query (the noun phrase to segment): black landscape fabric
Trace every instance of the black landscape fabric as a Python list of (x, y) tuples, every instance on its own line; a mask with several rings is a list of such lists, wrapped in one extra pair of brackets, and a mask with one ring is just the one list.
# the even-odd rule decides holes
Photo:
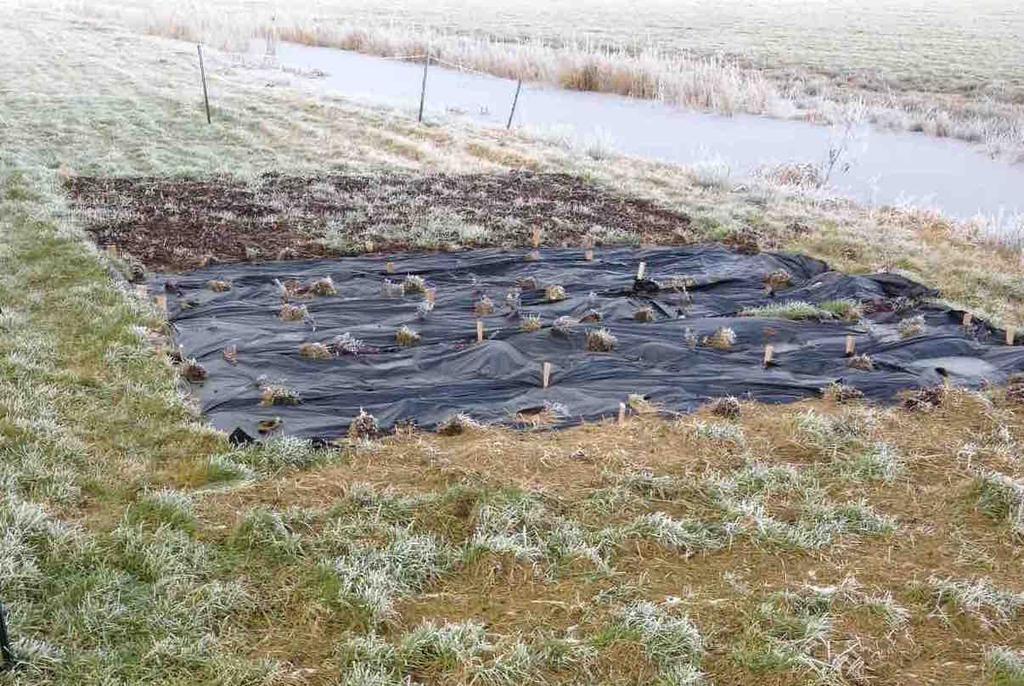
[[(259, 437), (259, 422), (280, 418), (279, 428), (264, 434), (329, 439), (342, 437), (361, 408), (375, 416), (383, 429), (405, 421), (430, 429), (460, 411), (482, 422), (515, 423), (517, 414), (545, 412), (561, 425), (613, 416), (630, 395), (642, 395), (666, 411), (688, 412), (711, 399), (729, 395), (777, 404), (815, 396), (832, 382), (841, 382), (876, 400), (891, 400), (902, 390), (947, 383), (972, 387), (999, 382), (1024, 369), (1024, 347), (1005, 345), (1005, 334), (975, 320), (963, 326), (963, 313), (928, 303), (935, 292), (897, 275), (850, 276), (829, 270), (824, 262), (793, 254), (739, 254), (716, 244), (680, 248), (597, 250), (589, 262), (580, 248), (530, 251), (487, 250), (227, 265), (153, 279), (151, 289), (166, 291), (175, 340), (185, 358), (196, 358), (208, 374), (191, 388), (214, 426)], [(836, 300), (855, 301), (865, 313), (858, 322), (826, 317), (798, 320), (739, 315), (747, 308), (800, 301), (834, 308)], [(296, 405), (262, 405), (261, 395), (268, 384), (284, 387), (299, 395)], [(604, 328), (617, 339), (611, 352), (588, 351), (587, 334)], [(857, 355), (868, 354), (874, 369), (854, 369), (845, 353), (847, 336), (854, 335)], [(284, 290), (289, 303), (306, 307), (306, 318), (287, 322), (280, 317)], [(338, 292), (332, 296), (303, 293), (304, 286), (329, 276)], [(408, 275), (421, 278), (436, 295), (432, 309), (413, 278), (403, 295), (400, 285)], [(396, 344), (396, 332), (404, 325), (420, 336), (417, 344), (405, 348)], [(327, 360), (301, 356), (301, 344), (323, 342)], [(522, 328), (529, 316), (538, 316), (543, 327), (530, 333)], [(564, 287), (564, 300), (547, 301), (549, 286)], [(551, 363), (550, 387), (542, 388), (543, 363)], [(763, 366), (766, 344), (773, 346), (773, 365)], [(727, 349), (714, 346), (728, 338), (733, 331), (736, 341)], [(476, 320), (483, 321), (485, 341), (478, 343)], [(635, 280), (640, 262), (646, 265), (644, 280)], [(493, 313), (485, 313), (484, 295), (493, 302)], [(924, 327), (911, 325), (921, 315)]]

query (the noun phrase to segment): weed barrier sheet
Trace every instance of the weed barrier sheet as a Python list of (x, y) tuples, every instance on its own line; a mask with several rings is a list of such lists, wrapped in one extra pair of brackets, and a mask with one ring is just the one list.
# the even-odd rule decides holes
[[(217, 428), (259, 436), (259, 422), (280, 419), (273, 433), (331, 440), (343, 436), (361, 408), (375, 416), (382, 429), (407, 422), (431, 429), (460, 411), (479, 421), (512, 423), (541, 412), (558, 426), (613, 416), (630, 395), (640, 394), (666, 412), (689, 412), (713, 398), (729, 395), (780, 404), (813, 397), (834, 381), (854, 387), (872, 400), (892, 400), (900, 391), (947, 383), (972, 387), (1001, 382), (1024, 368), (1024, 347), (1005, 345), (1005, 334), (975, 319), (965, 326), (962, 313), (929, 302), (935, 292), (895, 274), (852, 276), (832, 271), (823, 262), (794, 254), (739, 254), (716, 244), (682, 248), (600, 249), (589, 262), (581, 249), (545, 249), (532, 256), (529, 251), (483, 250), (213, 266), (185, 274), (160, 276), (149, 282), (152, 291), (167, 294), (169, 319), (184, 358), (195, 358), (207, 371), (203, 382), (190, 384), (203, 412)], [(740, 314), (758, 306), (802, 302), (834, 309), (835, 301), (855, 302), (864, 314), (856, 321), (826, 315), (798, 320)], [(261, 405), (261, 393), (269, 384), (284, 387), (299, 395), (296, 405)], [(588, 351), (587, 333), (606, 328), (617, 340), (611, 352)], [(336, 295), (299, 294), (291, 283), (308, 284), (324, 277), (332, 278)], [(406, 275), (421, 277), (436, 299), (428, 313), (424, 292), (398, 292)], [(870, 356), (872, 370), (852, 367), (845, 347), (852, 334), (858, 355)], [(301, 344), (323, 342), (331, 357), (313, 360), (300, 354)], [(284, 300), (307, 309), (305, 318), (287, 322), (280, 315)], [(419, 333), (419, 342), (406, 348), (396, 343), (396, 331), (404, 325)], [(566, 298), (549, 302), (547, 286), (563, 286)], [(532, 314), (540, 318), (540, 330), (523, 331), (523, 322)], [(736, 339), (727, 350), (716, 346), (727, 333), (731, 329)], [(542, 388), (543, 363), (551, 363), (550, 387)], [(772, 365), (764, 366), (765, 345), (773, 346)], [(493, 313), (478, 304), (485, 295), (493, 302)], [(483, 322), (484, 341), (477, 342), (477, 319)], [(641, 261), (647, 266), (643, 280), (635, 279)]]

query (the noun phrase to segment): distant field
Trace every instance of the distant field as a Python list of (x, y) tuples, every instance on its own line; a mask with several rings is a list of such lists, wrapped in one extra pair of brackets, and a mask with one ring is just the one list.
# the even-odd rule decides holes
[(829, 74), (861, 70), (871, 72), (902, 88), (969, 93), (981, 88), (995, 92), (1005, 88), (1019, 100), (1024, 96), (1024, 13), (1016, 0), (719, 0), (641, 0), (626, 3), (607, 0), (553, 0), (497, 4), (488, 0), (404, 0), (400, 3), (351, 0), (326, 0), (305, 4), (313, 9), (292, 10), (293, 4), (263, 0), (217, 0), (216, 9), (243, 20), (273, 13), (282, 21), (300, 12), (326, 23), (390, 20), (403, 24), (421, 24), (450, 31), (517, 39), (538, 37), (554, 43), (588, 40), (610, 45), (652, 45), (665, 50), (744, 57), (761, 66), (806, 67)]

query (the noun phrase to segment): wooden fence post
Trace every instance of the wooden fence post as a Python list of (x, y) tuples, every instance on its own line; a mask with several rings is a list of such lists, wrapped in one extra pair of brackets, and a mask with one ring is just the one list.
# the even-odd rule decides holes
[(200, 68), (206, 116), (208, 124), (212, 123), (211, 118), (205, 69), (202, 47), (201, 43), (197, 45)]
[(522, 84), (522, 79), (520, 78), (518, 82), (510, 112), (507, 122), (506, 129), (510, 129), (516, 109), (517, 104)]

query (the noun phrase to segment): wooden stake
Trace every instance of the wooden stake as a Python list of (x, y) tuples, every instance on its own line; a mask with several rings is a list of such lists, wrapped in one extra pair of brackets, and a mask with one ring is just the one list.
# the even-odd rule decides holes
[(155, 300), (158, 310), (165, 315), (167, 314), (167, 297), (164, 293), (156, 296)]
[(519, 79), (517, 85), (513, 101), (507, 123), (506, 129), (510, 129), (512, 124), (516, 108), (522, 85), (522, 79)]
[(963, 326), (966, 328), (970, 327), (972, 322), (973, 316), (970, 312), (965, 312), (963, 315)]
[(774, 350), (773, 346), (769, 344), (765, 346), (764, 353), (763, 363), (764, 367), (768, 367), (773, 365), (773, 356)]
[(425, 290), (425, 300), (431, 304), (435, 303), (436, 299), (436, 288), (429, 288)]
[(594, 256), (594, 253), (592, 249), (589, 248), (585, 250), (584, 255), (584, 259), (587, 261), (592, 261)]
[(1015, 343), (1016, 333), (1016, 328), (1011, 326), (1007, 326), (1006, 331), (1006, 344), (1012, 347)]
[(855, 342), (855, 337), (852, 335), (846, 335), (846, 342), (845, 353), (848, 358), (854, 356), (856, 343)]
[(626, 404), (622, 402), (619, 403), (618, 422), (619, 424), (623, 424), (625, 422), (626, 412)]
[(211, 118), (206, 77), (205, 72), (205, 68), (202, 48), (202, 44), (197, 44), (197, 49), (199, 60), (205, 108), (206, 116), (209, 125), (211, 122)]
[(395, 267), (393, 262), (389, 261), (387, 262), (386, 263), (385, 268), (387, 273), (391, 274), (395, 273)]
[(646, 262), (640, 262), (638, 266), (637, 274), (636, 276), (636, 280), (639, 281), (643, 280), (645, 275), (646, 269)]
[(538, 249), (540, 247), (541, 239), (541, 230), (539, 227), (535, 227), (532, 232), (532, 245), (534, 249)]
[(119, 259), (119, 250), (116, 244), (111, 244), (106, 247), (106, 252), (109, 257), (113, 259)]
[(476, 322), (477, 340), (478, 343), (482, 343), (484, 339), (484, 325), (482, 320), (478, 319)]
[(544, 362), (542, 366), (542, 387), (546, 389), (549, 385), (552, 366), (550, 362)]
[(422, 78), (421, 93), (421, 97), (419, 105), (418, 122), (422, 123), (425, 100), (425, 91), (427, 79), (427, 75), (430, 62), (430, 50), (428, 46), (428, 50), (425, 59)]

